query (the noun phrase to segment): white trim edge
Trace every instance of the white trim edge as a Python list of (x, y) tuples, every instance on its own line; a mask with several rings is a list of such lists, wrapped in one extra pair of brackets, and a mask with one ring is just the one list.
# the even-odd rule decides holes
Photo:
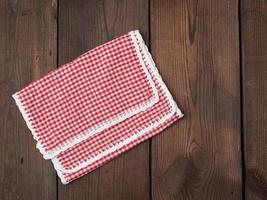
[[(37, 141), (38, 141), (38, 138), (37, 133), (33, 126), (27, 113), (24, 108), (24, 107), (20, 101), (18, 96), (17, 93), (16, 93), (12, 95), (13, 99), (14, 99), (17, 106), (22, 115), (24, 120), (25, 120), (27, 126), (30, 130), (32, 134), (34, 139)], [(44, 155), (46, 152), (44, 148), (41, 143), (37, 142), (36, 147), (40, 152)]]

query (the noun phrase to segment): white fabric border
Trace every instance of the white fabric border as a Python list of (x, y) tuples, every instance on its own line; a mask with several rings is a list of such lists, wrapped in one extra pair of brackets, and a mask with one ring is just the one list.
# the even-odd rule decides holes
[(13, 94), (12, 96), (15, 101), (18, 108), (22, 115), (24, 120), (25, 120), (27, 126), (30, 130), (33, 136), (33, 137), (37, 142), (36, 147), (41, 153), (41, 154), (45, 155), (46, 153), (46, 152), (42, 145), (38, 141), (37, 133), (35, 129), (32, 124), (27, 112), (25, 111), (24, 107), (20, 101), (18, 96), (17, 93)]

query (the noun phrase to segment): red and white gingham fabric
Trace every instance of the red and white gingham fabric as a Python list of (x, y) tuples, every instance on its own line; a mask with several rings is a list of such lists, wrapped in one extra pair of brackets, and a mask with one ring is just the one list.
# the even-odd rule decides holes
[(143, 41), (139, 31), (132, 31), (127, 34), (87, 52), (71, 62), (50, 73), (41, 79), (34, 82), (13, 95), (20, 110), (37, 143), (37, 147), (46, 159), (51, 159), (61, 180), (65, 184), (78, 178), (95, 169), (141, 142), (158, 133), (183, 116), (161, 78), (149, 52)]

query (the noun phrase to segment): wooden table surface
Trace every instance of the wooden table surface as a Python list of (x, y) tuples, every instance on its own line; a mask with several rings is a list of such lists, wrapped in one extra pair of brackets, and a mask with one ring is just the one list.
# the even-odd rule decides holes
[[(0, 0), (0, 200), (120, 200), (171, 200), (176, 199), (217, 200), (243, 199), (254, 200), (267, 199), (267, 1), (262, 0), (48, 0)], [(73, 59), (84, 52), (134, 29), (140, 29), (150, 49), (161, 74), (179, 106), (186, 115), (183, 119), (160, 134), (82, 178), (68, 185), (62, 185), (49, 161), (45, 161), (35, 147), (35, 143), (19, 112), (11, 95), (34, 80), (38, 79), (57, 67)]]

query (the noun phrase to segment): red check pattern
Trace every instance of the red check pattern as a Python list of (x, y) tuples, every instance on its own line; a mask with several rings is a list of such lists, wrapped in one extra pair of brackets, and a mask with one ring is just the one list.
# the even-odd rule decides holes
[[(94, 136), (78, 144), (72, 148), (64, 152), (55, 158), (53, 159), (59, 175), (63, 181), (67, 183), (76, 179), (84, 175), (101, 166), (105, 163), (109, 161), (147, 139), (157, 134), (181, 117), (183, 117), (176, 112), (176, 107), (172, 106), (173, 99), (168, 99), (166, 92), (160, 84), (157, 76), (158, 74), (153, 71), (147, 60), (143, 51), (140, 47), (140, 42), (137, 37), (137, 42), (142, 58), (145, 62), (144, 63), (150, 74), (159, 94), (159, 101), (155, 106), (151, 107), (145, 111), (137, 114), (128, 119), (105, 130), (100, 134)], [(169, 119), (160, 124), (155, 128), (146, 132), (141, 136), (124, 145), (120, 148), (111, 152), (110, 149), (115, 146), (124, 141), (145, 128), (158, 122), (167, 115), (170, 115)], [(99, 159), (93, 159), (103, 152), (108, 152), (107, 156), (99, 156)], [(83, 168), (76, 168), (83, 164)], [(93, 162), (89, 162), (87, 161), (93, 160)], [(67, 171), (69, 173), (63, 173)], [(135, 38), (136, 34), (134, 34)], [(86, 164), (86, 162), (90, 163)]]
[(16, 94), (35, 130), (37, 141), (44, 150), (44, 154), (53, 155), (53, 152), (63, 149), (63, 147), (75, 142), (76, 138), (81, 137), (102, 127), (112, 121), (120, 117), (125, 118), (126, 115), (153, 102), (156, 98), (148, 79), (142, 68), (134, 47), (131, 37), (127, 34), (108, 43), (100, 46), (84, 54), (73, 61), (24, 88)]
[[(72, 148), (62, 153), (57, 157), (59, 161), (64, 169), (71, 169), (75, 167), (85, 160), (92, 158), (105, 151), (109, 149), (116, 144), (128, 138), (134, 134), (148, 126), (157, 122), (162, 118), (168, 114), (172, 112), (171, 106), (166, 97), (162, 88), (156, 82), (156, 86), (158, 90), (160, 99), (156, 106), (151, 107), (144, 112), (141, 112), (127, 119), (121, 123), (119, 123), (101, 132), (101, 134), (97, 134), (82, 142), (76, 145)], [(153, 76), (153, 80), (156, 81), (154, 77)]]
[(151, 56), (138, 31), (132, 31), (127, 34), (87, 52), (71, 62), (50, 73), (41, 79), (32, 83), (14, 95), (16, 101), (28, 125), (37, 141), (37, 145), (44, 157), (51, 159), (58, 174), (64, 184), (68, 183), (94, 170), (140, 143), (157, 134), (183, 116), (178, 108), (157, 70)]

